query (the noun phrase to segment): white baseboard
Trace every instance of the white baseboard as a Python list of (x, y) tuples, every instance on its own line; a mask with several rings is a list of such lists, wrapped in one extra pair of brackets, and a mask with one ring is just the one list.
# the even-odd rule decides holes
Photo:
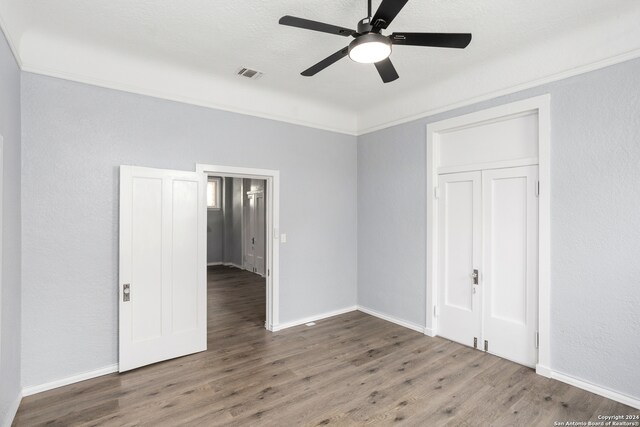
[(14, 400), (9, 406), (4, 416), (0, 421), (0, 427), (10, 427), (13, 422), (23, 396), (20, 392)]
[(551, 378), (553, 372), (549, 367), (538, 364), (537, 363), (535, 369), (537, 374), (548, 378)]
[(227, 262), (209, 262), (208, 261), (207, 266), (227, 266), (234, 267), (239, 269), (243, 269), (243, 267), (235, 263)]
[(240, 269), (244, 269), (243, 267), (235, 263), (227, 262), (223, 263), (224, 266), (228, 266)]
[(557, 380), (607, 398), (619, 402), (637, 409), (640, 409), (640, 399), (639, 399), (598, 386), (583, 380), (577, 379), (568, 375), (555, 371), (551, 371), (550, 377)]
[(424, 330), (424, 334), (430, 337), (435, 337), (437, 334), (435, 329), (425, 327)]
[(274, 332), (280, 331), (284, 329), (292, 327), (301, 325), (306, 323), (313, 322), (335, 316), (358, 310), (358, 306), (350, 306), (341, 309), (312, 316), (305, 318), (300, 319), (290, 322), (284, 323), (277, 325), (273, 325), (271, 329)]
[(33, 386), (24, 387), (22, 393), (24, 397), (32, 395), (67, 385), (79, 382), (101, 376), (113, 373), (118, 371), (118, 364), (114, 364), (95, 370), (82, 373), (65, 378), (42, 384)]
[(357, 308), (360, 311), (373, 316), (399, 325), (419, 332), (421, 333), (425, 333), (425, 329), (423, 326), (391, 316), (377, 311), (369, 308), (358, 305)]

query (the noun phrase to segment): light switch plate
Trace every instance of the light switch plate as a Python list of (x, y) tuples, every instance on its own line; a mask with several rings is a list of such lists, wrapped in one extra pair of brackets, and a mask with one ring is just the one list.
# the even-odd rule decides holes
[(281, 243), (286, 243), (287, 239), (287, 238), (286, 234), (282, 234), (281, 233), (280, 238)]

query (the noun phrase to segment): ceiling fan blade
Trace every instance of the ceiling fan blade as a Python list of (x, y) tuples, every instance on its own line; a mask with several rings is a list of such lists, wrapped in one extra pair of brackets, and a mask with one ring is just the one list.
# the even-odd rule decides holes
[(404, 6), (408, 0), (383, 0), (381, 4), (375, 14), (371, 20), (373, 26), (378, 29), (386, 29)]
[(343, 36), (347, 37), (355, 34), (355, 31), (350, 29), (324, 23), (286, 15), (279, 20), (279, 24), (284, 25), (321, 32)]
[(424, 46), (450, 48), (466, 48), (472, 39), (472, 35), (468, 33), (393, 33), (389, 36), (394, 45), (401, 45)]
[(386, 59), (381, 61), (374, 64), (382, 79), (384, 83), (388, 83), (395, 80), (399, 78), (399, 76), (396, 71), (390, 59), (386, 58)]
[(346, 47), (333, 54), (314, 65), (301, 73), (301, 75), (309, 77), (314, 75), (348, 55), (348, 47)]

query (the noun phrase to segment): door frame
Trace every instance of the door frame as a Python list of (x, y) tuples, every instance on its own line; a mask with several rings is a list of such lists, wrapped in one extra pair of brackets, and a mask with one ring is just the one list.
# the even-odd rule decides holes
[[(551, 190), (550, 163), (550, 94), (531, 98), (432, 123), (426, 124), (426, 198), (427, 202), (426, 221), (426, 317), (425, 334), (432, 337), (437, 335), (438, 328), (436, 312), (438, 299), (436, 278), (437, 270), (437, 210), (436, 193), (438, 185), (438, 146), (441, 134), (463, 128), (471, 128), (492, 122), (535, 112), (538, 117), (538, 160), (540, 189), (538, 201), (539, 205), (538, 308), (538, 360), (535, 372), (546, 377), (551, 377), (550, 360), (550, 201)], [(530, 163), (529, 158), (521, 161), (498, 162), (494, 165), (484, 165), (495, 167), (521, 166)]]
[(266, 272), (266, 315), (265, 328), (270, 331), (274, 331), (279, 325), (279, 257), (280, 177), (280, 170), (275, 170), (239, 167), (220, 165), (196, 164), (196, 172), (208, 175), (222, 176), (229, 178), (237, 178), (260, 179), (266, 181), (265, 195), (267, 199), (266, 207), (266, 222), (265, 226), (266, 236), (266, 260), (265, 264)]

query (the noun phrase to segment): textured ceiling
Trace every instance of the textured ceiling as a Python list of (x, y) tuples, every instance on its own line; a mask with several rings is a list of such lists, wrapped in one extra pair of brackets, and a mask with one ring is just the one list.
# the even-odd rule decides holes
[[(527, 75), (527, 81), (606, 58), (608, 52), (595, 52), (578, 44), (572, 48), (578, 37), (555, 47), (556, 41), (595, 28), (594, 40), (606, 39), (608, 25), (619, 27), (626, 17), (640, 17), (638, 0), (492, 0), (410, 0), (387, 31), (428, 32), (472, 32), (473, 40), (466, 50), (397, 46), (391, 57), (400, 76), (400, 80), (383, 85), (373, 66), (354, 63), (347, 58), (311, 78), (299, 76), (301, 71), (348, 44), (351, 39), (278, 25), (278, 18), (287, 14), (352, 28), (367, 13), (364, 0), (246, 0), (242, 1), (196, 0), (159, 1), (155, 0), (0, 0), (0, 8), (3, 24), (21, 58), (25, 69), (154, 95), (186, 100), (192, 99), (198, 103), (313, 124), (315, 116), (318, 126), (353, 132), (363, 127), (375, 127), (380, 120), (363, 118), (370, 110), (378, 116), (385, 115), (381, 102), (397, 105), (419, 92), (431, 90), (441, 82), (468, 78), (474, 70), (530, 51), (537, 52), (532, 64), (523, 59), (510, 66), (527, 70), (538, 67), (544, 50), (567, 62), (558, 65), (559, 69), (541, 67), (540, 75)], [(613, 40), (611, 56), (640, 48), (640, 41)], [(266, 73), (260, 80), (243, 80), (233, 74), (241, 66), (257, 69)], [(461, 100), (443, 98), (442, 106)], [(392, 118), (420, 113), (409, 110)], [(487, 82), (487, 87), (497, 91), (496, 82)], [(472, 86), (484, 85), (482, 78)], [(374, 11), (381, 1), (374, 0)], [(429, 108), (440, 106), (435, 101)]]

